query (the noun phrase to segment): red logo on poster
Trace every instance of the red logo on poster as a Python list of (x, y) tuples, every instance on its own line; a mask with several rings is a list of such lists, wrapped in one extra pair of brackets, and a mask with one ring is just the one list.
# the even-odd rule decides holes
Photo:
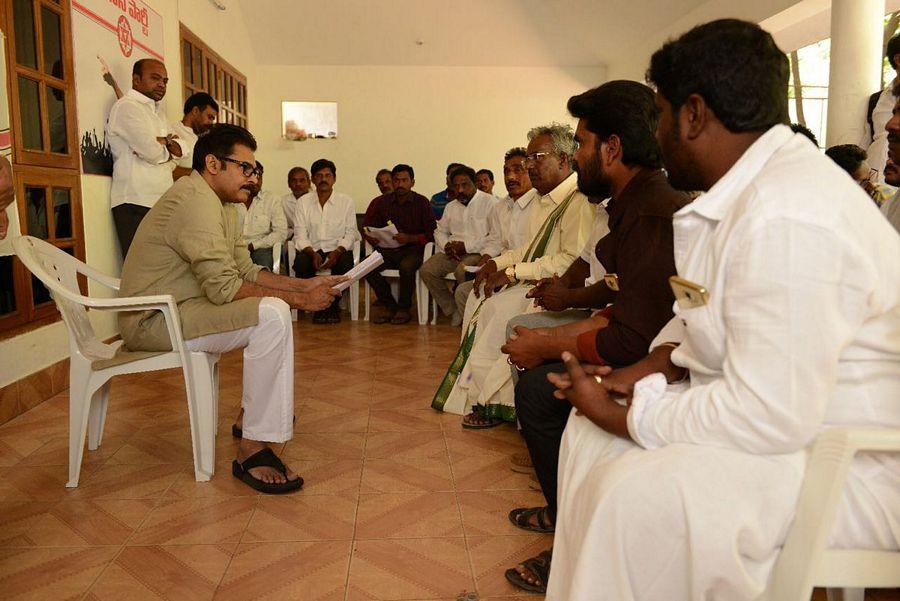
[(125, 57), (130, 57), (133, 50), (133, 38), (130, 24), (125, 16), (123, 15), (119, 17), (117, 25), (117, 36), (120, 49), (122, 53)]

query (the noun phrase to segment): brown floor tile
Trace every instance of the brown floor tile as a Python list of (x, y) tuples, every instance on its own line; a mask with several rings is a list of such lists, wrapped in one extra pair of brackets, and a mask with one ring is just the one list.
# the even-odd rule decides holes
[(474, 583), (470, 572), (464, 538), (428, 538), (422, 539), (383, 540), (359, 541), (355, 545), (351, 563), (348, 587), (348, 601), (375, 600), (406, 600), (454, 597), (461, 591), (473, 590)]
[(21, 413), (33, 408), (53, 396), (52, 383), (49, 370), (45, 369), (35, 373), (23, 379), (18, 382), (18, 402), (19, 412)]
[(456, 488), (461, 491), (503, 490), (529, 490), (528, 484), (530, 479), (530, 475), (513, 472), (508, 468), (509, 460), (507, 455), (491, 453), (482, 456), (474, 455), (463, 455), (451, 456), (451, 465)]
[[(52, 500), (64, 498), (70, 493), (65, 487), (68, 477), (68, 466), (24, 466), (19, 466), (0, 470), (0, 499), (11, 500)], [(82, 468), (82, 480), (91, 474), (91, 468)]]
[(357, 432), (362, 433), (367, 430), (369, 419), (369, 410), (365, 408), (351, 409), (337, 408), (333, 405), (325, 401), (310, 401), (297, 406), (297, 421), (295, 427), (295, 436), (299, 436), (305, 433), (314, 432), (318, 433), (327, 432)]
[(365, 433), (315, 433), (309, 432), (298, 434), (285, 445), (283, 460), (304, 459), (315, 460), (341, 458), (354, 459), (362, 459), (365, 442)]
[(0, 502), (0, 546), (24, 547), (61, 547), (122, 545), (154, 507), (156, 501), (144, 500), (98, 500), (87, 501), (67, 500), (59, 502)]
[(444, 438), (440, 433), (432, 431), (423, 431), (419, 432), (369, 432), (366, 436), (366, 443), (365, 454), (366, 458), (432, 457), (447, 461), (447, 452)]
[(324, 460), (291, 460), (290, 467), (304, 478), (303, 490), (310, 494), (342, 494), (346, 493), (357, 494), (359, 490), (363, 464), (362, 460), (340, 459), (332, 461)]
[(28, 434), (5, 434), (4, 430), (0, 427), (0, 467), (10, 467), (17, 464), (29, 455), (37, 450), (45, 444), (42, 440), (36, 439)]
[(370, 414), (369, 427), (369, 432), (396, 432), (419, 431), (441, 431), (439, 414), (426, 407), (418, 409), (373, 409)]
[(351, 543), (347, 541), (330, 541), (326, 542), (302, 542), (247, 544), (239, 545), (220, 585), (215, 596), (215, 600), (255, 601), (259, 600), (282, 601), (342, 601), (344, 597)]
[[(468, 430), (454, 426), (451, 419), (449, 423), (445, 421), (445, 435), (451, 459), (472, 455), (482, 456), (491, 455), (501, 455), (507, 458), (511, 454), (525, 451), (526, 447), (521, 435), (511, 426), (503, 426), (486, 430)], [(462, 419), (459, 415), (452, 418)], [(453, 414), (445, 414), (446, 418)]]
[(269, 496), (260, 497), (255, 511), (241, 543), (284, 541), (352, 540), (356, 515), (357, 501), (355, 495), (309, 495), (305, 491), (281, 497)]
[(467, 536), (478, 535), (527, 535), (530, 533), (517, 527), (508, 520), (508, 514), (512, 509), (524, 507), (538, 507), (546, 505), (546, 501), (541, 493), (529, 490), (509, 491), (458, 492), (458, 498), (461, 509), (464, 528)]
[(0, 589), (5, 600), (18, 600), (39, 601), (78, 598), (85, 592), (104, 567), (113, 559), (119, 549), (112, 547), (81, 548), (0, 549)]
[(165, 498), (201, 498), (242, 496), (249, 497), (255, 497), (261, 494), (233, 476), (232, 471), (232, 458), (225, 458), (215, 463), (215, 472), (210, 480), (206, 482), (197, 482), (193, 466), (186, 467), (180, 470), (172, 484), (165, 493)]
[(404, 493), (364, 494), (360, 495), (357, 518), (356, 539), (416, 538), (427, 537), (457, 537), (463, 534), (458, 507), (455, 495), (451, 493)]
[[(69, 449), (68, 437), (58, 437), (49, 441), (21, 460), (20, 465), (39, 466), (52, 466), (57, 465), (68, 466), (69, 459), (68, 455)], [(125, 444), (128, 438), (124, 436), (104, 436), (101, 444), (94, 452), (88, 449), (86, 439), (82, 461), (82, 468), (89, 467), (97, 468), (101, 466)]]
[(361, 492), (366, 493), (443, 491), (452, 491), (453, 487), (450, 470), (446, 457), (417, 457), (413, 456), (390, 459), (367, 458), (364, 465)]
[(177, 464), (184, 465), (193, 463), (193, 456), (190, 427), (185, 427), (159, 434), (147, 432), (142, 430), (132, 435), (118, 451), (108, 459), (108, 465), (115, 465)]
[(216, 588), (231, 558), (236, 545), (223, 545), (133, 546), (125, 547), (91, 588), (87, 598), (92, 601), (147, 600), (196, 601), (212, 599)]
[(14, 382), (6, 386), (0, 388), (0, 424), (4, 424), (18, 415), (19, 415), (18, 398), (18, 383)]
[(176, 464), (161, 464), (159, 465), (105, 465), (90, 475), (82, 474), (79, 486), (70, 493), (73, 498), (97, 498), (130, 499), (160, 498), (174, 482), (182, 468)]
[(479, 596), (489, 597), (494, 596), (500, 597), (516, 595), (525, 596), (525, 592), (509, 583), (505, 577), (505, 571), (523, 561), (536, 555), (552, 546), (552, 538), (540, 535), (528, 536), (468, 537), (469, 553), (474, 571)]
[(130, 544), (154, 544), (158, 545), (175, 544), (203, 544), (234, 543), (238, 542), (252, 515), (256, 505), (256, 497), (224, 497), (211, 499), (166, 499), (161, 501), (130, 540)]

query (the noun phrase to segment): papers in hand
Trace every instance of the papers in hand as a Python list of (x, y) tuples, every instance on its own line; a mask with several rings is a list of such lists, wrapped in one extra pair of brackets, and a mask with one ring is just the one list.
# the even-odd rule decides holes
[(480, 266), (472, 265), (469, 265), (465, 266), (465, 272), (470, 273), (477, 273), (481, 268)]
[(342, 291), (350, 287), (351, 284), (361, 279), (383, 263), (383, 256), (376, 250), (364, 260), (355, 266), (344, 275), (351, 278), (332, 287), (336, 290)]
[(401, 247), (400, 246), (399, 242), (392, 237), (399, 232), (394, 224), (389, 222), (387, 226), (382, 228), (372, 228), (366, 227), (365, 230), (366, 234), (377, 241), (377, 246), (388, 249)]

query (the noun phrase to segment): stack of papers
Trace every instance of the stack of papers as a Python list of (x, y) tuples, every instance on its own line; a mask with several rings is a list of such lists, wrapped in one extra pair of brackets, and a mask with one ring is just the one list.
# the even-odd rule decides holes
[(382, 256), (379, 252), (375, 251), (364, 260), (355, 266), (345, 274), (350, 279), (340, 283), (332, 288), (339, 291), (346, 290), (350, 285), (366, 276), (384, 262)]
[(392, 237), (398, 233), (396, 226), (389, 221), (387, 226), (382, 228), (364, 228), (367, 235), (377, 240), (377, 246), (387, 249), (397, 248), (400, 247), (399, 242)]

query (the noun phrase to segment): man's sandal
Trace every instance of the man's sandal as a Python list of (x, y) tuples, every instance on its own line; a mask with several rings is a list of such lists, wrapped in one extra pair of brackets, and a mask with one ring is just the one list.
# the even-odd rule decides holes
[(248, 457), (244, 462), (233, 461), (232, 470), (234, 476), (255, 490), (267, 494), (282, 494), (298, 490), (303, 487), (304, 479), (298, 476), (295, 480), (288, 480), (283, 483), (268, 483), (255, 477), (249, 470), (259, 467), (271, 467), (286, 475), (287, 469), (283, 463), (270, 448), (266, 448)]
[(529, 582), (514, 568), (506, 570), (505, 575), (508, 581), (514, 585), (526, 591), (540, 593), (546, 593), (546, 589), (550, 570), (552, 549), (547, 551), (542, 552), (537, 556), (521, 562), (522, 566), (532, 573), (538, 582), (534, 584)]
[[(508, 515), (510, 522), (517, 527), (530, 532), (541, 533), (555, 533), (555, 524), (549, 520), (547, 507), (535, 507), (533, 508), (518, 508), (511, 511)], [(536, 517), (538, 524), (534, 524), (531, 520), (532, 517)]]
[[(243, 429), (236, 424), (232, 424), (231, 432), (233, 437), (236, 438), (241, 439), (243, 434), (242, 430)], [(293, 416), (293, 423), (296, 424), (296, 416)]]
[(489, 418), (485, 417), (482, 411), (477, 409), (463, 417), (461, 424), (464, 429), (489, 429), (503, 424), (504, 420), (500, 418)]

